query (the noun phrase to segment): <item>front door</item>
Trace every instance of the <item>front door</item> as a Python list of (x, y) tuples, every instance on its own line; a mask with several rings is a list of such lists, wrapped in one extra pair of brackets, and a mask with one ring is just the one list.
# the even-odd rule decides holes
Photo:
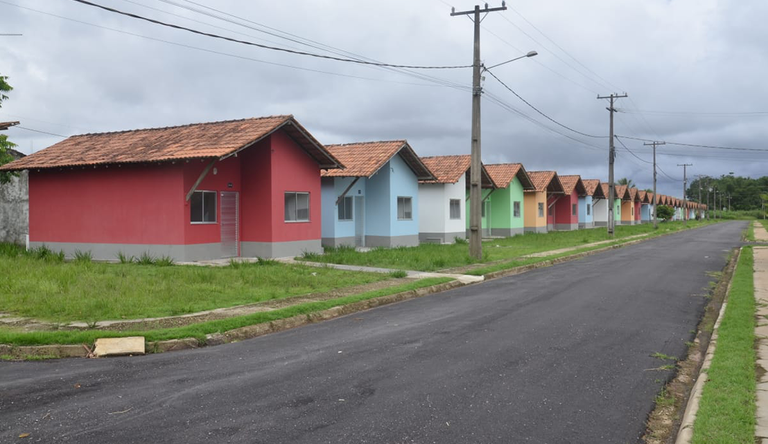
[(238, 192), (221, 192), (220, 197), (221, 219), (220, 217), (221, 231), (221, 257), (223, 258), (239, 256), (238, 245), (239, 245), (238, 238)]
[(355, 230), (355, 247), (365, 247), (365, 235), (364, 204), (364, 197), (360, 196), (354, 196), (354, 208)]

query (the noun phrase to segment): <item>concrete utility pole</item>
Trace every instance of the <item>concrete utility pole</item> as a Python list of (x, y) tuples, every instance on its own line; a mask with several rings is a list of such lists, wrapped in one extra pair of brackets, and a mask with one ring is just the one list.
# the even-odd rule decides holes
[(702, 181), (705, 176), (701, 175), (695, 175), (695, 176), (698, 180), (699, 195), (698, 198), (699, 210), (698, 212), (700, 220), (704, 218), (703, 209), (701, 206), (702, 202)]
[(684, 170), (684, 175), (683, 198), (683, 219), (686, 226), (689, 214), (686, 203), (687, 179), (687, 166), (691, 166), (694, 164), (677, 164), (677, 166), (683, 166)]
[(653, 191), (654, 199), (653, 203), (654, 219), (654, 229), (658, 229), (658, 223), (656, 214), (657, 212), (657, 204), (656, 189), (657, 179), (656, 156), (656, 149), (657, 145), (665, 145), (665, 142), (660, 142), (654, 141), (650, 143), (644, 143), (645, 146), (652, 145), (653, 147)]
[(732, 196), (730, 194), (727, 196), (728, 202), (728, 210), (730, 213), (731, 209), (731, 200)]
[(628, 97), (626, 93), (619, 95), (614, 93), (607, 96), (597, 96), (597, 99), (610, 99), (610, 106), (608, 107), (610, 118), (609, 141), (609, 176), (608, 217), (607, 230), (609, 237), (613, 237), (614, 233), (614, 228), (615, 222), (614, 217), (614, 205), (615, 195), (614, 172), (615, 151), (614, 136), (614, 117), (613, 115), (616, 110), (614, 106), (615, 99)]
[(486, 2), (484, 9), (480, 9), (480, 5), (475, 5), (474, 10), (469, 11), (457, 12), (452, 8), (451, 16), (473, 15), (474, 29), (473, 74), (471, 145), (470, 184), (470, 231), (469, 248), (470, 256), (476, 259), (482, 259), (482, 235), (481, 231), (482, 219), (481, 207), (482, 203), (481, 182), (481, 101), (482, 88), (481, 83), (480, 34), (481, 13), (486, 13), (507, 10), (504, 1), (501, 7), (489, 8)]

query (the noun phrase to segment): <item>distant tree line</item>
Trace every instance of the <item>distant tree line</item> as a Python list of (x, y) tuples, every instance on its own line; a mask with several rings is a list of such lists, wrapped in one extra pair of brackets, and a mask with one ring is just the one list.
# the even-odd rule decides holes
[[(722, 208), (728, 208), (728, 199), (730, 195), (730, 205), (732, 210), (761, 210), (762, 200), (768, 193), (768, 175), (757, 179), (730, 175), (723, 175), (718, 178), (706, 176), (694, 179), (686, 191), (687, 200), (708, 204), (710, 207), (719, 206), (721, 201), (720, 197), (722, 192)], [(714, 189), (717, 193), (717, 205), (713, 205)], [(699, 193), (701, 188), (701, 199)]]

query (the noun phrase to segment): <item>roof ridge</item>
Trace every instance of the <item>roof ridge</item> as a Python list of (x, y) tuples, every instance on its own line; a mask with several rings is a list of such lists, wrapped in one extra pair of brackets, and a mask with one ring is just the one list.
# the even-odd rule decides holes
[(90, 133), (78, 134), (69, 137), (80, 137), (91, 136), (110, 135), (130, 133), (145, 131), (157, 131), (195, 126), (213, 125), (218, 124), (259, 120), (264, 120), (278, 118), (292, 119), (295, 117), (291, 114), (285, 115), (276, 115), (227, 120), (208, 122), (201, 122), (161, 127), (143, 128), (124, 130)]
[(385, 143), (392, 143), (396, 142), (401, 143), (409, 143), (404, 139), (395, 139), (391, 140), (380, 140), (376, 141), (356, 142), (351, 142), (340, 144), (325, 144), (324, 147), (339, 147), (343, 146), (362, 145), (374, 144)]
[(452, 155), (448, 155), (428, 156), (419, 156), (420, 158), (425, 159), (435, 158), (454, 157), (463, 157), (470, 156), (470, 154), (450, 154)]

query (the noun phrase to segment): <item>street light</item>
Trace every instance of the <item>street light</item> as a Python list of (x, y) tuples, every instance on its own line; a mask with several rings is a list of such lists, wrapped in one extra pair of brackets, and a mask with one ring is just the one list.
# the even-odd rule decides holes
[(530, 51), (526, 54), (509, 60), (495, 65), (489, 66), (484, 69), (489, 70), (502, 65), (518, 60), (523, 58), (532, 57), (538, 55), (537, 51), (533, 50), (531, 51)]

